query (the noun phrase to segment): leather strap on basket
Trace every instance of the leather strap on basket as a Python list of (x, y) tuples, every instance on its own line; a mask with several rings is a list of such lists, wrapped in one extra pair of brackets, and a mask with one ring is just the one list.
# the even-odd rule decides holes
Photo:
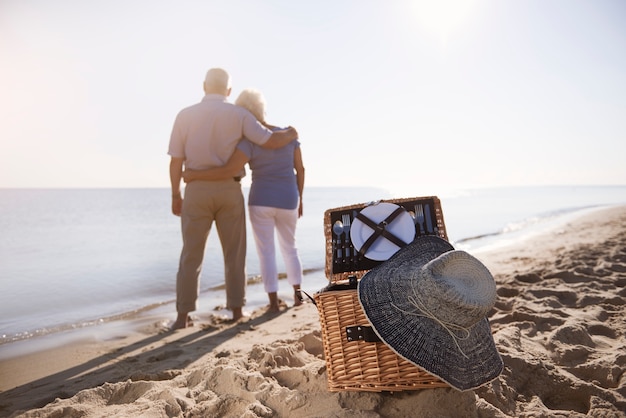
[(309, 295), (308, 293), (301, 289), (300, 290), (302, 294), (303, 292), (316, 307), (317, 307), (317, 303), (316, 303), (314, 298)]
[(401, 248), (408, 244), (386, 230), (386, 226), (392, 222), (395, 218), (405, 211), (403, 207), (399, 207), (382, 221), (377, 224), (375, 222), (368, 218), (360, 212), (357, 214), (356, 218), (360, 220), (365, 224), (374, 230), (374, 231), (359, 250), (360, 257), (364, 257), (365, 253), (378, 238), (382, 236)]
[(381, 340), (375, 332), (372, 327), (368, 326), (356, 325), (357, 326), (346, 327), (346, 338), (348, 342), (356, 341), (375, 342), (381, 342)]

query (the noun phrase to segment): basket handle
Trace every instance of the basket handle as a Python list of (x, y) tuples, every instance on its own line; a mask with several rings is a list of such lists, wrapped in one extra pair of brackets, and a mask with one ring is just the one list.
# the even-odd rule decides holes
[[(358, 283), (358, 278), (354, 275), (350, 275), (348, 278), (348, 283), (344, 284), (332, 283), (322, 289), (316, 293), (321, 293), (331, 291), (342, 290), (346, 290), (357, 289)], [(317, 305), (313, 297), (312, 297), (307, 293), (301, 289), (301, 292), (305, 294), (313, 303), (317, 308)]]

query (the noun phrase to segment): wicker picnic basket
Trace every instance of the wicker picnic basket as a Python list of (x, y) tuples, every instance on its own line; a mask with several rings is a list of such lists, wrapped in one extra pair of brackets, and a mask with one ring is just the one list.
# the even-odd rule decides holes
[[(324, 218), (326, 242), (326, 273), (331, 285), (313, 295), (320, 317), (322, 339), (327, 370), (328, 387), (330, 392), (349, 391), (369, 391), (373, 392), (415, 390), (431, 388), (449, 387), (448, 385), (412, 363), (398, 356), (393, 350), (378, 339), (371, 327), (359, 302), (356, 289), (358, 280), (370, 269), (383, 261), (369, 260), (363, 257), (357, 257), (358, 253), (348, 244), (348, 261), (345, 256), (338, 262), (337, 240), (333, 240), (332, 224), (343, 216), (352, 216), (370, 204), (360, 204), (326, 210)], [(399, 199), (385, 201), (404, 207), (409, 213), (418, 205), (431, 208), (427, 212), (431, 217), (428, 228), (422, 232), (447, 239), (440, 201), (435, 197)], [(346, 245), (341, 245), (345, 255)], [(418, 236), (421, 228), (416, 226)]]

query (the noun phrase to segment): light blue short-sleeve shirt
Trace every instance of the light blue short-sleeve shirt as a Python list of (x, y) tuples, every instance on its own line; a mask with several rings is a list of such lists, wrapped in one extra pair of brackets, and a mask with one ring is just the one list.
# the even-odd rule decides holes
[(299, 202), (299, 194), (296, 175), (294, 169), (294, 157), (295, 149), (301, 145), (296, 139), (280, 149), (267, 149), (253, 143), (244, 138), (236, 147), (249, 158), (249, 165), (252, 172), (252, 181), (248, 201), (248, 205), (273, 207), (284, 209), (297, 209)]

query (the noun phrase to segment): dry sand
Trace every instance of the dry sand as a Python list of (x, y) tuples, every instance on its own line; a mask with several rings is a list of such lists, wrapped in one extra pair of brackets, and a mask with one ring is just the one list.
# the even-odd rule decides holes
[(600, 210), (529, 241), (492, 252), (475, 255), (485, 263), (496, 277), (499, 298), (490, 318), (497, 346), (506, 365), (500, 378), (474, 391), (462, 392), (447, 388), (390, 393), (328, 392), (318, 314), (311, 302), (270, 317), (257, 312), (240, 323), (231, 323), (208, 314), (197, 316), (195, 327), (171, 333), (164, 331), (169, 317), (137, 319), (133, 332), (112, 333), (106, 338), (88, 338), (65, 345), (0, 361), (0, 416), (27, 417), (417, 417), (626, 417), (626, 207)]

